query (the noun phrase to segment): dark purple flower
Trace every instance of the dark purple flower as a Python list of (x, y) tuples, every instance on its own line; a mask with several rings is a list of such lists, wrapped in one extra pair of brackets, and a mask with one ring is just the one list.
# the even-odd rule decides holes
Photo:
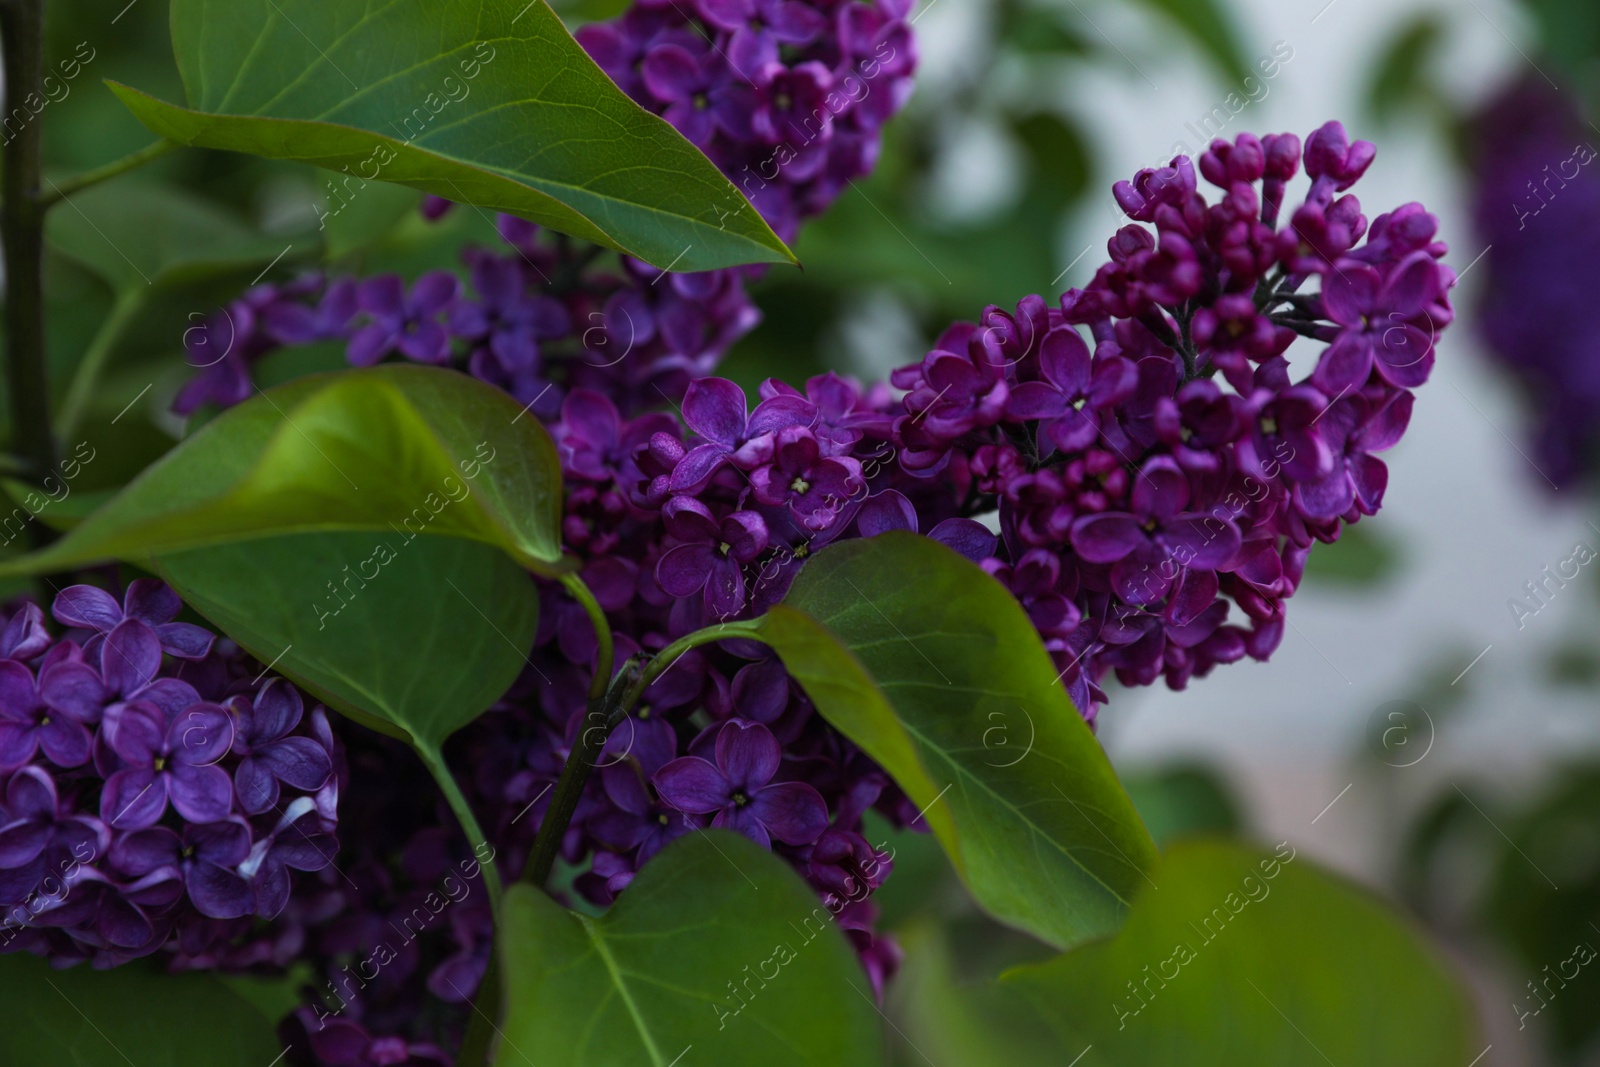
[(239, 717), (232, 752), (242, 758), (234, 773), (234, 786), (241, 810), (252, 816), (277, 807), (280, 782), (310, 793), (324, 786), (333, 770), (329, 754), (318, 742), (307, 736), (291, 736), (303, 716), (303, 705), (298, 689), (280, 679), (273, 679), (257, 691), (252, 704), (240, 698), (233, 704)]
[(766, 506), (787, 506), (808, 529), (822, 530), (837, 521), (846, 504), (865, 488), (860, 461), (848, 456), (824, 456), (817, 436), (804, 426), (790, 426), (777, 432), (772, 461), (751, 471), (749, 476), (754, 497)]
[(24, 602), (7, 620), (0, 632), (0, 658), (9, 659), (25, 662), (34, 658), (47, 649), (51, 643), (50, 635), (44, 625), (43, 614), (38, 605), (31, 602)]
[(1169, 456), (1149, 459), (1135, 481), (1128, 512), (1107, 512), (1081, 518), (1072, 525), (1071, 546), (1086, 562), (1114, 565), (1111, 574), (1112, 587), (1130, 603), (1143, 604), (1163, 599), (1178, 576), (1177, 569), (1164, 566), (1170, 558), (1183, 567), (1210, 570), (1225, 564), (1240, 546), (1240, 531), (1230, 519), (1185, 510), (1191, 498), (1188, 482), (1180, 467)]
[[(76, 813), (60, 802), (54, 779), (42, 768), (30, 765), (11, 774), (4, 791), (4, 822), (0, 824), (0, 906), (21, 905), (37, 894), (55, 897), (66, 896), (75, 866), (88, 864), (103, 855), (109, 843), (109, 833), (101, 821)], [(36, 904), (30, 911), (42, 910)]]
[(685, 395), (682, 408), (684, 423), (704, 440), (686, 453), (670, 477), (672, 493), (696, 493), (725, 465), (731, 463), (741, 470), (749, 470), (770, 459), (774, 446), (773, 438), (777, 431), (788, 426), (809, 426), (816, 414), (809, 402), (794, 396), (779, 396), (763, 401), (749, 414), (744, 390), (726, 379), (706, 378), (692, 382)]
[(322, 817), (311, 798), (301, 797), (290, 803), (270, 834), (255, 841), (248, 856), (238, 867), (238, 873), (252, 885), (256, 915), (270, 919), (281, 914), (290, 900), (291, 884), (289, 870), (318, 871), (330, 866), (337, 851), (337, 842), (324, 830)]
[(437, 318), (450, 307), (457, 295), (460, 283), (453, 274), (436, 270), (418, 278), (408, 296), (403, 280), (397, 275), (380, 275), (361, 282), (358, 298), (360, 309), (368, 318), (367, 324), (359, 328), (350, 339), (348, 354), (350, 362), (357, 366), (371, 366), (396, 349), (408, 359), (425, 363), (443, 363), (449, 357), (449, 337)]
[(673, 497), (662, 512), (668, 533), (681, 543), (663, 556), (657, 567), (657, 578), (664, 590), (674, 596), (687, 597), (703, 591), (706, 610), (718, 618), (729, 618), (743, 609), (747, 595), (743, 567), (763, 552), (768, 544), (767, 524), (757, 512), (738, 511), (718, 521), (707, 507), (692, 497)]
[(679, 810), (695, 814), (715, 814), (711, 825), (736, 830), (767, 848), (773, 836), (790, 846), (813, 843), (827, 826), (827, 807), (817, 790), (803, 782), (771, 782), (781, 762), (781, 747), (768, 729), (758, 723), (725, 722), (716, 735), (715, 763), (692, 755), (675, 759), (656, 773), (653, 780), (661, 800)]
[(1093, 361), (1087, 345), (1073, 327), (1063, 325), (1047, 333), (1040, 344), (1039, 365), (1043, 379), (1022, 383), (1011, 390), (1006, 413), (1015, 419), (1040, 420), (1038, 433), (1041, 450), (1048, 453), (1046, 443), (1067, 453), (1081, 450), (1094, 442), (1098, 434), (1098, 412), (1129, 399), (1137, 384), (1137, 373), (1132, 363), (1119, 355), (1108, 355)]
[(1329, 318), (1344, 328), (1318, 364), (1311, 381), (1330, 396), (1338, 396), (1364, 385), (1375, 363), (1378, 373), (1393, 386), (1411, 389), (1424, 383), (1432, 367), (1435, 330), (1427, 311), (1443, 292), (1441, 268), (1427, 252), (1415, 252), (1396, 265), (1386, 277), (1370, 266), (1352, 265), (1337, 269), (1324, 279), (1323, 302)]
[(1293, 498), (1300, 511), (1309, 518), (1321, 521), (1337, 520), (1357, 504), (1363, 514), (1374, 514), (1381, 504), (1388, 477), (1387, 466), (1372, 454), (1396, 445), (1408, 426), (1414, 399), (1407, 391), (1380, 396), (1376, 410), (1367, 397), (1359, 394), (1345, 398), (1332, 406), (1318, 425), (1320, 433), (1332, 456), (1332, 468), (1325, 478), (1295, 484)]
[(252, 843), (252, 829), (243, 819), (233, 816), (216, 822), (185, 825), (181, 835), (163, 827), (152, 827), (121, 834), (110, 847), (110, 863), (130, 876), (143, 877), (165, 866), (180, 870), (191, 901), (202, 915), (221, 920), (249, 915), (254, 910), (254, 895), (248, 883), (237, 872), (237, 867), (248, 857)]
[(697, 7), (708, 23), (732, 34), (727, 47), (729, 61), (740, 75), (748, 80), (761, 68), (779, 59), (779, 44), (802, 46), (815, 41), (827, 25), (825, 16), (814, 7), (799, 0), (698, 0)]
[[(919, 521), (915, 508), (907, 498), (898, 491), (890, 489), (869, 498), (862, 506), (855, 519), (861, 536), (872, 537), (893, 530), (904, 530), (914, 533), (918, 532)], [(956, 517), (940, 521), (928, 533), (929, 538), (945, 545), (973, 562), (981, 562), (995, 553), (998, 539), (988, 528), (972, 519)]]
[(746, 80), (733, 75), (724, 56), (714, 49), (696, 55), (677, 43), (662, 43), (651, 49), (639, 69), (644, 83), (650, 94), (665, 105), (662, 116), (690, 141), (703, 148), (708, 147), (717, 131), (736, 137), (749, 135), (752, 94)]

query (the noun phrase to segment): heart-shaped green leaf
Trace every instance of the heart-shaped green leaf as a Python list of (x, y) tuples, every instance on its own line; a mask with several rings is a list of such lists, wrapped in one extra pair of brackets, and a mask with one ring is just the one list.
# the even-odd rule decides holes
[(435, 368), (390, 365), (302, 378), (231, 409), (202, 428), (128, 485), (119, 495), (46, 550), (0, 565), (0, 574), (42, 573), (107, 559), (141, 561), (189, 549), (307, 531), (369, 530), (404, 536), (422, 533), (472, 539), (496, 546), (532, 570), (559, 571), (560, 468), (553, 444), (544, 429), (504, 393), (462, 374)]
[(45, 961), (25, 954), (0, 955), (0, 987), (5, 990), (8, 1018), (0, 1030), (0, 1063), (11, 1065), (59, 1065), (63, 1067), (235, 1067), (272, 1064), (284, 1051), (265, 1016), (214, 977), (197, 973), (169, 974), (134, 963), (103, 972), (84, 966), (55, 971)]
[(191, 106), (183, 109), (114, 82), (111, 87), (147, 128), (179, 143), (311, 163), (335, 172), (329, 205), (349, 203), (369, 180), (396, 182), (485, 209), (505, 211), (670, 269), (696, 271), (753, 262), (793, 262), (794, 257), (732, 184), (668, 123), (633, 103), (590, 59), (543, 0), (400, 0), (380, 5), (304, 0), (174, 0), (170, 7), (173, 46)]
[(882, 765), (920, 808), (978, 902), (995, 916), (1060, 947), (1116, 930), (1155, 856), (1154, 846), (1099, 746), (1057, 680), (1057, 670), (1018, 601), (979, 568), (929, 538), (901, 532), (830, 546), (805, 566), (785, 599), (754, 626), (757, 637), (774, 647), (825, 718)]
[(45, 234), (52, 247), (103, 277), (117, 290), (144, 290), (152, 286), (189, 281), (273, 261), (290, 247), (287, 240), (260, 235), (208, 202), (167, 187), (122, 183), (85, 189), (56, 206), (48, 217)]
[(536, 1062), (542, 1067), (608, 1067), (615, 1064), (760, 1064), (764, 1067), (864, 1067), (882, 1062), (872, 987), (828, 909), (782, 860), (742, 837), (719, 829), (682, 837), (649, 862), (606, 915), (595, 919), (566, 910), (536, 889), (521, 884), (507, 893), (499, 942), (505, 977), (505, 1012), (497, 1064)]
[(538, 596), (532, 580), (504, 553), (478, 542), (384, 531), (300, 534), (220, 545), (161, 556), (152, 565), (193, 607), (274, 671), (287, 675), (337, 709), (377, 729), (401, 736), (426, 753), (436, 752), (446, 738), (497, 700), (525, 667), (537, 624)]
[(1116, 937), (1003, 975), (999, 987), (1030, 1002), (1038, 1019), (1054, 1030), (1066, 1060), (1083, 1052), (1079, 1067), (1146, 1067), (1155, 1064), (1231, 1067), (1238, 1064), (1357, 1065), (1364, 1067), (1463, 1067), (1481, 1053), (1465, 991), (1413, 928), (1366, 892), (1320, 872), (1285, 843), (1274, 853), (1238, 844), (1199, 842), (1176, 845), (1165, 857)]

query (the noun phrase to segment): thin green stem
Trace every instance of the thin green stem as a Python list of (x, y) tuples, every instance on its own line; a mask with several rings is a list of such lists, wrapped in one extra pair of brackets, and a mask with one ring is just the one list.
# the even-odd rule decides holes
[(60, 437), (68, 442), (72, 439), (92, 397), (100, 376), (119, 342), (146, 302), (146, 289), (128, 289), (119, 294), (110, 312), (95, 335), (80, 361), (61, 407), (57, 423)]
[(614, 671), (614, 644), (613, 635), (604, 613), (593, 594), (575, 571), (562, 574), (560, 580), (569, 593), (581, 604), (595, 629), (598, 646), (598, 662), (588, 692), (588, 699), (592, 705), (604, 696)]
[(121, 175), (165, 155), (178, 146), (174, 141), (162, 140), (121, 158), (58, 183), (53, 183), (50, 191), (41, 194), (38, 201), (41, 212), (47, 210), (52, 206), (70, 195)]
[(758, 620), (745, 620), (731, 623), (722, 623), (693, 632), (668, 645), (648, 661), (633, 684), (624, 692), (619, 703), (619, 711), (625, 716), (631, 711), (646, 688), (668, 669), (685, 653), (699, 646), (731, 638), (744, 638), (760, 640)]
[(589, 700), (584, 722), (566, 760), (541, 823), (522, 881), (541, 888), (547, 881), (561, 846), (562, 839), (574, 813), (588, 779), (599, 759), (612, 727), (621, 717), (621, 697), (638, 674), (638, 661), (635, 657), (612, 679), (600, 695)]
[(595, 628), (595, 638), (600, 644), (600, 656), (595, 664), (595, 677), (589, 679), (589, 699), (590, 705), (605, 695), (606, 686), (611, 685), (611, 672), (616, 669), (616, 644), (611, 637), (611, 625), (594, 594), (574, 570), (562, 575), (562, 584), (581, 605)]
[(418, 742), (415, 748), (437, 783), (458, 821), (481, 868), (490, 899), (492, 912), (497, 921), (501, 911), (502, 885), (493, 857), (493, 849), (440, 751), (430, 744)]

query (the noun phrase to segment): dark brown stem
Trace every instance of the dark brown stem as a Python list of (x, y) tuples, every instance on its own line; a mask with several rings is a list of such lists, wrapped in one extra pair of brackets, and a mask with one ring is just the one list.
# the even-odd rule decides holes
[[(50, 421), (50, 401), (46, 365), (43, 289), (43, 207), (40, 200), (41, 125), (29, 102), (42, 102), (42, 63), (44, 0), (0, 0), (0, 49), (4, 63), (5, 124), (0, 125), (0, 171), (0, 239), (3, 243), (6, 280), (5, 322), (7, 383), (9, 388), (13, 438), (12, 451), (27, 462), (29, 480), (40, 481), (56, 467), (57, 452)], [(41, 543), (50, 537), (43, 524), (31, 523), (34, 538)], [(13, 129), (11, 118), (20, 115), (23, 121)]]

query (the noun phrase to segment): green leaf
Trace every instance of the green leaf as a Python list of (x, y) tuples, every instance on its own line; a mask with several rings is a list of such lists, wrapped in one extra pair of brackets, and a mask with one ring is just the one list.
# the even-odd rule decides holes
[(56, 206), (47, 218), (46, 237), (52, 247), (105, 278), (117, 291), (142, 291), (153, 285), (179, 284), (271, 261), (284, 252), (288, 241), (259, 234), (209, 202), (167, 187), (116, 182), (83, 190)]
[(565, 910), (540, 891), (520, 884), (507, 893), (499, 945), (506, 990), (500, 1065), (536, 1061), (542, 1067), (608, 1067), (615, 1064), (723, 1063), (786, 1067), (861, 1067), (881, 1063), (881, 1041), (870, 983), (828, 910), (784, 861), (737, 834), (713, 829), (682, 837), (649, 862), (608, 913), (595, 919)]
[(365, 180), (397, 182), (454, 200), (509, 213), (676, 270), (695, 271), (752, 262), (794, 262), (794, 257), (732, 184), (669, 124), (633, 103), (593, 62), (542, 0), (403, 0), (381, 5), (302, 0), (173, 0), (171, 14), (173, 46), (191, 106), (178, 107), (114, 82), (111, 87), (147, 128), (179, 143), (310, 163), (339, 173), (333, 189), (341, 201), (360, 196)]
[(501, 391), (454, 371), (405, 365), (389, 365), (299, 379), (229, 410), (188, 438), (52, 547), (0, 567), (0, 574), (43, 573), (112, 558), (135, 562), (183, 550), (305, 531), (363, 530), (462, 537), (496, 546), (532, 570), (559, 571), (560, 469), (553, 443), (538, 422)]
[(1186, 762), (1148, 772), (1122, 775), (1122, 781), (1157, 845), (1164, 848), (1177, 839), (1204, 835), (1227, 835), (1237, 833), (1244, 824), (1240, 808), (1226, 780), (1216, 771), (1203, 765)]
[(429, 754), (501, 696), (525, 667), (537, 625), (538, 597), (532, 579), (502, 552), (477, 542), (386, 531), (303, 534), (209, 547), (159, 557), (152, 565), (194, 608), (275, 672), (283, 673), (333, 707), (371, 727), (403, 738)]
[(1199, 842), (1175, 846), (1152, 874), (1153, 887), (1141, 893), (1123, 930), (1108, 941), (1083, 947), (1047, 963), (1016, 968), (1002, 977), (1000, 987), (1029, 1001), (1040, 1019), (1053, 1029), (1068, 1060), (1084, 1049), (1080, 1067), (1144, 1067), (1154, 1064), (1230, 1067), (1239, 1064), (1332, 1064), (1368, 1067), (1462, 1067), (1481, 1052), (1464, 989), (1411, 926), (1366, 892), (1317, 870), (1285, 843), (1274, 853), (1235, 843)]
[(753, 627), (758, 637), (774, 647), (825, 718), (882, 765), (920, 808), (979, 904), (998, 918), (1059, 947), (1117, 929), (1155, 854), (1154, 846), (1094, 737), (1057, 680), (1058, 671), (1018, 601), (978, 567), (926, 537), (900, 532), (829, 547), (805, 566), (785, 599)]
[(44, 961), (26, 954), (0, 955), (0, 988), (5, 989), (8, 1019), (0, 1029), (0, 1064), (70, 1067), (216, 1067), (265, 1066), (284, 1052), (268, 1020), (254, 1007), (212, 976), (195, 973), (169, 975), (136, 963), (101, 972), (85, 965), (55, 971)]
[(1304, 578), (1311, 582), (1355, 589), (1376, 590), (1395, 572), (1404, 555), (1402, 547), (1380, 527), (1374, 527), (1370, 521), (1345, 527), (1339, 540), (1330, 544), (1317, 545), (1306, 559)]

